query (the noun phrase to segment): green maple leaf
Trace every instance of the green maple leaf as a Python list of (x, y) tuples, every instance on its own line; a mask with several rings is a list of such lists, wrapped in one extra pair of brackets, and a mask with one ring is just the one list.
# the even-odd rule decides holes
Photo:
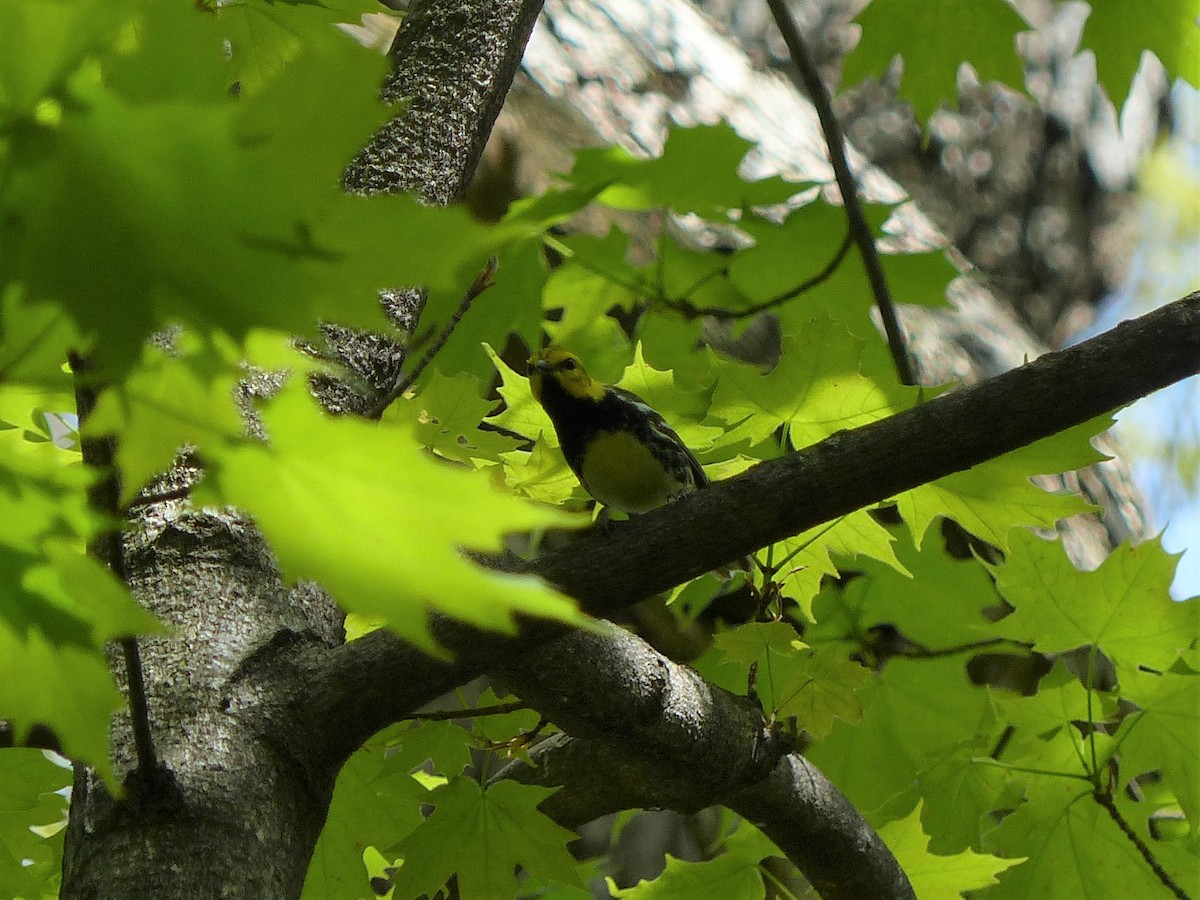
[(426, 380), (418, 394), (400, 399), (384, 416), (385, 421), (395, 420), (412, 424), (418, 441), (446, 458), (466, 461), (478, 466), (490, 462), (498, 462), (502, 454), (512, 450), (515, 440), (497, 432), (480, 430), (479, 425), (496, 404), (481, 397), (482, 387), (476, 378), (462, 372), (448, 379), (435, 369)]
[(123, 705), (123, 700), (112, 681), (105, 655), (98, 649), (85, 649), (72, 645), (53, 646), (39, 630), (31, 630), (22, 635), (13, 631), (5, 622), (0, 621), (0, 716), (11, 722), (17, 734), (23, 736), (33, 724), (42, 723), (51, 728), (70, 758), (88, 762), (111, 784), (113, 780), (108, 741), (112, 714)]
[(720, 442), (729, 446), (745, 440), (755, 445), (769, 438), (780, 426), (786, 428), (791, 446), (799, 450), (836, 432), (872, 422), (907, 408), (916, 398), (915, 390), (901, 387), (891, 372), (878, 368), (875, 356), (864, 356), (865, 343), (852, 336), (841, 323), (823, 314), (810, 320), (805, 328), (784, 337), (781, 361), (768, 375), (748, 366), (720, 361), (714, 366), (719, 376), (711, 410), (713, 416), (734, 425)]
[(1027, 524), (1050, 529), (1060, 519), (1092, 509), (1083, 500), (1072, 494), (1051, 494), (1030, 482), (1031, 476), (1064, 472), (1091, 464), (1105, 458), (1089, 444), (1091, 438), (1111, 425), (1110, 417), (1102, 416), (968, 469), (936, 480), (899, 495), (897, 505), (919, 547), (931, 525), (940, 515), (953, 519), (973, 534), (1002, 549), (1007, 549), (1010, 531), (1018, 526)]
[(985, 568), (974, 560), (956, 560), (947, 554), (940, 535), (918, 550), (900, 528), (889, 531), (874, 523), (889, 539), (896, 538), (886, 546), (895, 553), (893, 562), (869, 552), (852, 567), (862, 575), (850, 581), (842, 591), (824, 594), (814, 612), (818, 624), (810, 634), (812, 640), (844, 638), (882, 624), (893, 625), (907, 638), (934, 652), (992, 637), (992, 632), (981, 611), (997, 601), (992, 580)]
[(1124, 719), (1116, 736), (1122, 755), (1122, 768), (1127, 777), (1158, 769), (1175, 796), (1194, 830), (1200, 822), (1200, 759), (1195, 749), (1200, 745), (1200, 675), (1167, 672), (1160, 675), (1137, 669), (1127, 669), (1121, 673), (1121, 696), (1138, 705), (1138, 711)]
[(741, 819), (721, 843), (721, 856), (702, 862), (686, 862), (667, 855), (665, 871), (655, 880), (643, 880), (633, 887), (619, 890), (611, 878), (607, 879), (612, 896), (634, 900), (688, 900), (699, 897), (743, 898), (756, 900), (765, 896), (764, 884), (760, 864), (764, 859), (785, 856), (764, 834), (748, 822)]
[(965, 742), (982, 737), (993, 741), (999, 730), (987, 691), (966, 680), (961, 659), (943, 657), (913, 660), (899, 658), (890, 660), (882, 672), (857, 693), (863, 705), (862, 721), (855, 725), (835, 720), (830, 735), (808, 748), (806, 754), (858, 807), (870, 814), (899, 794), (912, 790), (913, 778)]
[(761, 704), (782, 720), (796, 715), (800, 726), (819, 738), (827, 736), (835, 718), (856, 723), (861, 717), (862, 707), (857, 692), (870, 680), (870, 672), (858, 664), (845, 659), (845, 653), (830, 645), (811, 650), (799, 639), (793, 626), (782, 622), (770, 623), (749, 623), (715, 637), (714, 648), (723, 659), (707, 663), (716, 667), (705, 670), (720, 686), (744, 694), (751, 663), (756, 666), (756, 688)]
[(713, 645), (728, 662), (742, 664), (748, 669), (749, 664), (763, 662), (768, 655), (787, 656), (804, 649), (806, 645), (800, 640), (794, 626), (786, 622), (751, 622), (714, 636)]
[[(49, 397), (40, 404), (43, 409), (66, 411), (74, 407), (71, 379), (63, 367), (69, 349), (79, 345), (79, 337), (70, 318), (57, 303), (30, 303), (24, 300), (19, 286), (14, 285), (3, 291), (0, 303), (0, 379), (10, 391), (15, 383), (37, 386)], [(59, 397), (61, 405), (52, 405)]]
[(863, 28), (859, 45), (845, 60), (842, 84), (855, 85), (868, 76), (880, 77), (898, 53), (904, 58), (905, 72), (902, 95), (911, 102), (918, 122), (925, 122), (941, 102), (953, 104), (957, 99), (956, 82), (959, 65), (969, 62), (983, 81), (996, 80), (1014, 87), (1023, 84), (1022, 66), (1016, 51), (1015, 36), (1028, 26), (1009, 4), (1000, 0), (874, 0), (855, 19)]
[(458, 776), (471, 761), (470, 743), (472, 734), (458, 724), (451, 722), (424, 722), (414, 725), (396, 726), (385, 731), (380, 737), (385, 749), (384, 771), (409, 773), (430, 763), (433, 772), (448, 776)]
[[(1048, 897), (1064, 900), (1100, 897), (1166, 897), (1166, 889), (1136, 848), (1101, 805), (1092, 800), (1090, 786), (1071, 779), (1046, 777), (1032, 783), (1030, 798), (989, 835), (988, 844), (1009, 857), (1027, 856), (1026, 862), (999, 875), (999, 885), (981, 895), (990, 899)], [(1195, 885), (1196, 859), (1173, 842), (1155, 841), (1145, 825), (1149, 804), (1129, 802), (1120, 792), (1114, 800), (1122, 816), (1151, 848), (1158, 862), (1179, 886)]]
[(742, 859), (727, 855), (703, 862), (688, 862), (677, 859), (668, 854), (664, 871), (657, 879), (641, 880), (635, 887), (620, 889), (611, 878), (607, 879), (611, 896), (625, 900), (691, 900), (698, 897), (719, 897), (731, 900), (761, 900), (766, 894), (762, 878), (757, 866), (749, 865)]
[[(571, 602), (535, 579), (491, 573), (465, 558), (459, 548), (497, 549), (502, 534), (573, 521), (560, 514), (495, 490), (484, 475), (431, 459), (403, 428), (329, 417), (318, 410), (303, 386), (293, 379), (262, 412), (270, 445), (246, 441), (212, 451), (212, 472), (201, 491), (214, 502), (231, 504), (253, 515), (289, 577), (317, 579), (349, 610), (383, 618), (396, 632), (429, 651), (435, 649), (425, 618), (432, 609), (481, 627), (513, 631), (516, 612), (548, 616), (579, 625), (586, 622)], [(444, 511), (432, 519), (427, 513), (432, 507)]]
[(1183, 78), (1200, 88), (1200, 10), (1194, 0), (1159, 0), (1148, 4), (1134, 4), (1093, 2), (1084, 27), (1081, 42), (1083, 47), (1095, 53), (1098, 80), (1118, 109), (1129, 91), (1133, 77), (1139, 66), (1143, 51), (1152, 50), (1166, 68), (1168, 79)]
[(429, 793), (424, 801), (436, 808), (432, 815), (395, 849), (404, 861), (394, 877), (395, 896), (433, 895), (456, 872), (462, 900), (486, 900), (515, 894), (514, 871), (519, 865), (537, 877), (570, 885), (579, 885), (574, 862), (565, 845), (576, 839), (574, 833), (555, 824), (536, 808), (554, 790), (502, 781), (484, 791), (470, 778), (458, 777)]
[[(551, 239), (550, 246), (564, 257), (562, 264), (548, 277), (542, 299), (543, 308), (548, 311), (558, 309), (563, 310), (557, 341), (578, 350), (570, 336), (584, 329), (591, 320), (602, 318), (615, 309), (631, 310), (636, 301), (653, 295), (653, 287), (629, 261), (629, 235), (616, 228), (612, 228), (602, 237), (583, 234)], [(589, 373), (602, 378), (615, 377), (617, 370), (607, 371), (601, 369), (589, 358)]]
[(550, 447), (558, 447), (557, 435), (547, 414), (533, 396), (527, 378), (510, 368), (490, 346), (484, 346), (501, 378), (499, 393), (506, 407), (499, 413), (486, 420), (495, 426), (524, 437), (532, 441), (542, 436)]
[[(1084, 746), (1084, 740), (1072, 722), (1099, 723), (1105, 719), (1101, 709), (1104, 705), (1099, 695), (1089, 691), (1074, 674), (1067, 670), (1062, 661), (1057, 660), (1052, 671), (1039, 681), (1037, 693), (1031, 696), (1016, 696), (1003, 692), (997, 692), (996, 703), (1005, 721), (1031, 736), (1036, 735), (1039, 741), (1045, 742), (1065, 736), (1070, 746), (1078, 749)], [(1020, 756), (1021, 746), (1017, 745), (1005, 757), (1009, 761)], [(1045, 751), (1034, 746), (1029, 755), (1035, 758)]]
[(133, 2), (94, 0), (90, 2), (65, 2), (29, 3), (5, 3), (0, 9), (0, 57), (7, 61), (0, 76), (0, 119), (33, 114), (42, 97), (60, 90), (79, 65), (91, 54), (107, 45), (127, 22)]
[(695, 212), (701, 215), (713, 215), (732, 209), (782, 202), (803, 188), (776, 176), (748, 183), (737, 176), (737, 172), (742, 160), (754, 144), (742, 138), (726, 123), (716, 125), (673, 129), (669, 132), (661, 155), (654, 159), (639, 159), (620, 147), (584, 150), (577, 154), (574, 166), (567, 177), (578, 186), (605, 185), (596, 198), (600, 202), (617, 208), (632, 209), (670, 208), (680, 212)]
[(532, 500), (558, 506), (571, 499), (585, 500), (587, 495), (557, 447), (552, 448), (544, 437), (539, 437), (531, 451), (514, 450), (501, 455), (504, 466), (505, 484), (515, 492)]
[(950, 306), (946, 296), (947, 285), (960, 274), (942, 249), (925, 252), (881, 253), (880, 259), (891, 295), (896, 303), (935, 307)]
[(845, 652), (831, 646), (825, 646), (808, 653), (791, 655), (781, 666), (777, 661), (770, 666), (768, 681), (776, 714), (781, 720), (796, 715), (799, 724), (815, 738), (820, 739), (830, 734), (835, 719), (855, 724), (862, 719), (862, 703), (858, 692), (871, 680), (871, 672), (860, 664), (845, 658)]
[(396, 770), (384, 753), (384, 741), (379, 735), (348, 759), (339, 772), (328, 814), (311, 859), (304, 886), (302, 897), (313, 900), (356, 900), (369, 892), (368, 876), (363, 866), (363, 852), (369, 846), (391, 846), (421, 825), (420, 805), (427, 797), (427, 791), (405, 771)]
[(1157, 537), (1135, 547), (1124, 543), (1115, 549), (1095, 572), (1080, 572), (1071, 564), (1059, 543), (1043, 541), (1027, 531), (1013, 531), (1010, 555), (997, 572), (998, 590), (1017, 610), (999, 626), (1004, 634), (1020, 640), (1032, 641), (1042, 653), (1056, 653), (1082, 646), (1097, 646), (1124, 670), (1142, 665), (1164, 671), (1194, 641), (1200, 621), (1200, 599), (1179, 603), (1171, 600), (1169, 590), (1178, 558), (1164, 552)]
[(316, 43), (331, 42), (338, 37), (331, 25), (340, 22), (357, 22), (361, 14), (378, 11), (378, 6), (368, 0), (325, 0), (318, 2), (279, 4), (264, 0), (247, 0), (234, 4), (226, 4), (213, 0), (203, 0), (216, 15), (215, 29), (227, 40), (232, 73), (244, 91), (252, 91), (267, 81), (306, 47)]
[(157, 623), (134, 602), (127, 588), (102, 565), (84, 554), (84, 543), (107, 523), (86, 508), (85, 489), (95, 477), (76, 463), (77, 456), (46, 443), (30, 443), (9, 431), (0, 433), (0, 476), (19, 489), (0, 495), (0, 643), (0, 718), (10, 720), (19, 736), (36, 722), (51, 726), (71, 757), (94, 764), (106, 778), (112, 774), (108, 753), (109, 718), (120, 703), (104, 654), (105, 642), (114, 637), (157, 631)]
[[(58, 439), (60, 449), (78, 450), (77, 431), (71, 427), (74, 423), (69, 411), (74, 408), (74, 393), (53, 391), (25, 384), (0, 384), (0, 431), (19, 430), (21, 440), (31, 443), (47, 443), (57, 440), (47, 416), (51, 416), (61, 427)], [(64, 440), (72, 444), (70, 448), (61, 447)]]
[(57, 793), (68, 786), (71, 780), (70, 769), (53, 763), (43, 751), (26, 748), (2, 748), (0, 752), (0, 895), (15, 897), (57, 896), (58, 890), (54, 882), (61, 874), (62, 845), (67, 813), (65, 799)]
[(812, 601), (818, 592), (825, 576), (838, 574), (839, 568), (831, 554), (837, 557), (841, 568), (860, 567), (854, 561), (861, 557), (867, 557), (896, 568), (901, 573), (908, 574), (893, 550), (893, 536), (873, 519), (868, 511), (861, 510), (840, 518), (830, 525), (819, 526), (775, 544), (769, 558), (776, 560), (788, 559), (782, 570), (775, 577), (787, 597), (797, 603), (806, 618), (814, 620)]
[[(475, 717), (472, 721), (471, 735), (478, 740), (495, 743), (507, 741), (524, 732), (529, 732), (536, 728), (541, 718), (538, 712), (529, 707), (502, 714), (488, 715)], [(510, 695), (500, 698), (490, 686), (478, 698), (476, 707), (486, 707), (509, 702), (517, 699)]]
[(1004, 859), (966, 849), (954, 855), (933, 854), (929, 849), (929, 839), (921, 827), (922, 810), (919, 805), (907, 818), (888, 823), (879, 830), (880, 835), (900, 864), (912, 885), (915, 894), (923, 900), (959, 900), (963, 892), (987, 887), (996, 883), (998, 873), (1020, 864), (1023, 859)]
[(1022, 780), (997, 767), (980, 764), (977, 760), (990, 754), (995, 746), (995, 740), (982, 734), (944, 748), (930, 764), (916, 773), (911, 788), (893, 798), (884, 809), (906, 809), (916, 800), (919, 806), (921, 824), (929, 839), (929, 852), (941, 855), (952, 855), (980, 845), (985, 834), (994, 828), (993, 811), (1008, 806), (1007, 795), (1017, 794)]
[[(120, 370), (135, 360), (147, 333), (173, 320), (223, 330), (239, 340), (254, 325), (310, 334), (320, 319), (385, 328), (375, 292), (388, 284), (427, 283), (436, 298), (460, 292), (495, 246), (465, 211), (424, 208), (407, 197), (353, 197), (341, 191), (340, 172), (388, 113), (375, 98), (387, 62), (343, 37), (309, 46), (259, 90), (234, 103), (228, 95), (229, 78), (209, 16), (175, 4), (146, 4), (131, 47), (114, 36), (100, 63), (106, 78), (64, 76), (48, 84), (40, 128), (21, 119), (6, 159), (5, 227), (0, 230), (1, 279), (24, 282), (30, 301), (60, 300), (103, 358)], [(425, 249), (395, 254), (397, 238)], [(83, 54), (64, 59), (63, 65), (87, 68)], [(94, 26), (74, 22), (84, 33), (90, 40)], [(501, 243), (518, 232), (497, 230)]]

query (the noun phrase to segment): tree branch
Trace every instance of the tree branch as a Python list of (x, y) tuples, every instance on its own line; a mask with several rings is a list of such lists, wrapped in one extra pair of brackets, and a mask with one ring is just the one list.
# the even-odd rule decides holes
[(917, 381), (897, 317), (895, 304), (889, 290), (872, 233), (858, 198), (858, 187), (845, 155), (845, 142), (824, 84), (784, 0), (767, 0), (767, 4), (784, 39), (805, 91), (814, 106), (822, 127), (853, 238), (858, 247), (872, 292), (883, 323), (896, 370), (902, 383), (916, 386)]
[(511, 84), (542, 5), (541, 0), (520, 0), (493, 4), (420, 2), (412, 4), (389, 52), (395, 64), (382, 93), (386, 102), (408, 102), (402, 114), (380, 129), (346, 173), (345, 183), (348, 190), (366, 193), (417, 193), (431, 204), (445, 205), (463, 198)]
[(761, 464), (679, 501), (624, 523), (617, 529), (590, 529), (573, 545), (527, 564), (521, 570), (540, 575), (580, 601), (585, 609), (604, 614), (615, 606), (645, 598), (822, 523), (945, 476), (959, 472), (1106, 413), (1200, 371), (1200, 292), (1067, 349), (1049, 353), (1030, 363), (969, 388), (951, 392), (892, 417), (852, 430), (838, 433), (806, 449)]
[(687, 294), (696, 289), (698, 285), (694, 286), (677, 300), (667, 301), (667, 305), (689, 319), (708, 316), (720, 319), (739, 319), (752, 317), (768, 311), (802, 295), (828, 280), (839, 268), (853, 243), (853, 233), (848, 230), (845, 238), (834, 255), (821, 271), (790, 289), (766, 300), (742, 309), (735, 309), (720, 307), (699, 307), (691, 303), (687, 298)]
[[(579, 601), (586, 611), (602, 617), (784, 538), (928, 482), (965, 469), (1095, 417), (1200, 371), (1200, 292), (1066, 350), (1049, 353), (1013, 371), (966, 389), (949, 393), (885, 420), (835, 435), (805, 450), (763, 463), (740, 475), (613, 528), (587, 530), (569, 546), (528, 562), (493, 555), (485, 558), (496, 567), (540, 575)], [(321, 655), (305, 667), (304, 712), (338, 743), (332, 752), (349, 754), (374, 732), (464, 682), (567, 632), (565, 628), (548, 622), (523, 622), (516, 637), (483, 632), (438, 618), (431, 627), (437, 640), (455, 655), (452, 662), (432, 660), (384, 630)], [(384, 671), (402, 673), (394, 679), (381, 676)]]
[(537, 652), (524, 655), (498, 673), (522, 699), (585, 744), (556, 741), (537, 757), (547, 773), (569, 788), (546, 801), (547, 815), (561, 814), (576, 824), (602, 814), (635, 806), (661, 806), (686, 813), (723, 803), (761, 828), (826, 898), (913, 898), (912, 886), (885, 844), (848, 800), (804, 758), (792, 753), (793, 737), (768, 726), (758, 703), (707, 684), (694, 670), (667, 659), (639, 637), (612, 626), (604, 636), (577, 632)]
[[(714, 804), (725, 804), (763, 829), (826, 898), (911, 898), (915, 896), (896, 859), (850, 802), (814, 767), (792, 751), (792, 737), (768, 726), (757, 702), (711, 686), (693, 670), (670, 661), (639, 638), (612, 625), (605, 634), (579, 632), (519, 658), (498, 672), (520, 697), (580, 741), (559, 738), (533, 749), (539, 769), (522, 772), (522, 779), (566, 786), (542, 806), (548, 815), (574, 825), (618, 809), (649, 805), (690, 813)], [(521, 768), (509, 766), (498, 777), (516, 774)]]

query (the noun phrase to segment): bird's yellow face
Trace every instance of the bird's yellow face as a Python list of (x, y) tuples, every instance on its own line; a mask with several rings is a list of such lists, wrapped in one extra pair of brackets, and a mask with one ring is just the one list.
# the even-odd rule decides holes
[(539, 351), (528, 360), (528, 372), (531, 390), (536, 400), (542, 402), (545, 379), (550, 378), (554, 379), (565, 393), (578, 399), (601, 400), (604, 395), (604, 385), (589, 376), (576, 355), (562, 348), (552, 346)]

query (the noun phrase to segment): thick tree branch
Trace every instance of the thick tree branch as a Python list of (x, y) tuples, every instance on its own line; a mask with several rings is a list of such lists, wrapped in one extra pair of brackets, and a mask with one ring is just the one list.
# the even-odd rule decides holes
[(670, 761), (671, 775), (659, 782), (658, 794), (664, 805), (683, 812), (702, 810), (738, 788), (760, 782), (794, 746), (793, 738), (768, 726), (758, 703), (709, 685), (698, 673), (665, 657), (640, 638), (614, 625), (606, 625), (602, 633), (577, 632), (510, 661), (495, 672), (517, 695), (570, 734), (615, 742), (635, 755)]
[[(912, 889), (890, 852), (846, 797), (802, 756), (793, 753), (783, 756), (765, 779), (719, 801), (762, 829), (815, 886), (824, 900), (852, 900), (913, 897)], [(671, 759), (630, 754), (618, 741), (586, 740), (558, 734), (535, 746), (529, 755), (535, 766), (515, 762), (498, 773), (495, 778), (562, 788), (540, 805), (543, 812), (566, 827), (574, 827), (608, 813), (629, 808), (670, 806), (670, 795), (659, 788), (663, 781), (670, 783), (679, 776)]]
[[(854, 510), (886, 500), (903, 491), (965, 469), (1095, 417), (1200, 371), (1200, 292), (1071, 348), (1048, 354), (1031, 363), (970, 388), (946, 394), (897, 416), (831, 437), (807, 449), (773, 460), (619, 527), (587, 531), (572, 545), (529, 562), (494, 558), (495, 565), (541, 575), (580, 601), (586, 611), (603, 616), (784, 538)], [(305, 668), (307, 707), (304, 712), (336, 738), (335, 753), (349, 753), (375, 731), (461, 683), (565, 633), (562, 627), (543, 622), (525, 622), (516, 637), (482, 632), (439, 619), (433, 626), (437, 639), (455, 655), (453, 663), (432, 660), (386, 632), (378, 632), (316, 658)], [(384, 671), (404, 674), (395, 680), (381, 676)]]
[(346, 173), (345, 184), (350, 190), (368, 193), (416, 193), (434, 205), (444, 205), (463, 198), (509, 89), (542, 4), (541, 0), (516, 0), (500, 3), (413, 3), (389, 53), (396, 62), (383, 91), (385, 101), (407, 103), (403, 113), (381, 129)]
[(857, 810), (810, 763), (791, 753), (792, 737), (768, 726), (758, 703), (709, 685), (695, 671), (670, 661), (637, 637), (611, 625), (605, 634), (577, 633), (515, 660), (498, 672), (517, 694), (581, 742), (557, 739), (535, 756), (541, 768), (525, 778), (567, 786), (543, 805), (547, 814), (575, 825), (605, 813), (641, 805), (690, 812), (715, 804), (725, 804), (763, 828), (826, 898), (913, 898), (912, 889), (894, 857)]
[(834, 435), (806, 449), (756, 466), (744, 473), (612, 529), (592, 529), (567, 549), (539, 558), (525, 567), (577, 598), (586, 609), (604, 614), (615, 603), (628, 603), (647, 597), (839, 516), (888, 499), (904, 491), (969, 468), (1106, 413), (1200, 371), (1200, 292), (1067, 349), (1049, 353), (1030, 363), (969, 388), (951, 392), (885, 420)]
[[(827, 896), (905, 896), (908, 886), (878, 838), (822, 776), (764, 731), (761, 714), (658, 656), (628, 634), (576, 634), (537, 650), (564, 629), (549, 623), (526, 623), (516, 639), (482, 633), (440, 620), (434, 634), (457, 655), (453, 663), (430, 660), (384, 631), (322, 655), (304, 670), (308, 684), (296, 694), (309, 699), (301, 714), (323, 734), (337, 736), (330, 752), (347, 755), (371, 732), (475, 675), (497, 667), (523, 698), (575, 735), (591, 738), (596, 747), (570, 750), (579, 765), (582, 754), (622, 754), (622, 765), (596, 771), (625, 771), (631, 782), (563, 796), (563, 819), (638, 802), (686, 810), (722, 801), (763, 827)], [(607, 613), (779, 539), (921, 484), (966, 468), (1099, 415), (1200, 369), (1200, 294), (1193, 295), (1071, 349), (1053, 353), (1006, 374), (772, 462), (617, 528), (586, 532), (577, 543), (518, 567), (541, 574), (577, 598), (591, 613)], [(848, 883), (849, 872), (862, 873), (872, 884)], [(567, 767), (554, 771), (568, 781)]]

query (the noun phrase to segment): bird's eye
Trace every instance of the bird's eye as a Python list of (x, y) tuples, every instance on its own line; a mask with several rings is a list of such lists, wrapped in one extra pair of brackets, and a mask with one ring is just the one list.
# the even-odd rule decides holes
[(574, 358), (568, 357), (561, 362), (561, 368), (568, 371), (574, 371), (577, 367), (577, 362)]

